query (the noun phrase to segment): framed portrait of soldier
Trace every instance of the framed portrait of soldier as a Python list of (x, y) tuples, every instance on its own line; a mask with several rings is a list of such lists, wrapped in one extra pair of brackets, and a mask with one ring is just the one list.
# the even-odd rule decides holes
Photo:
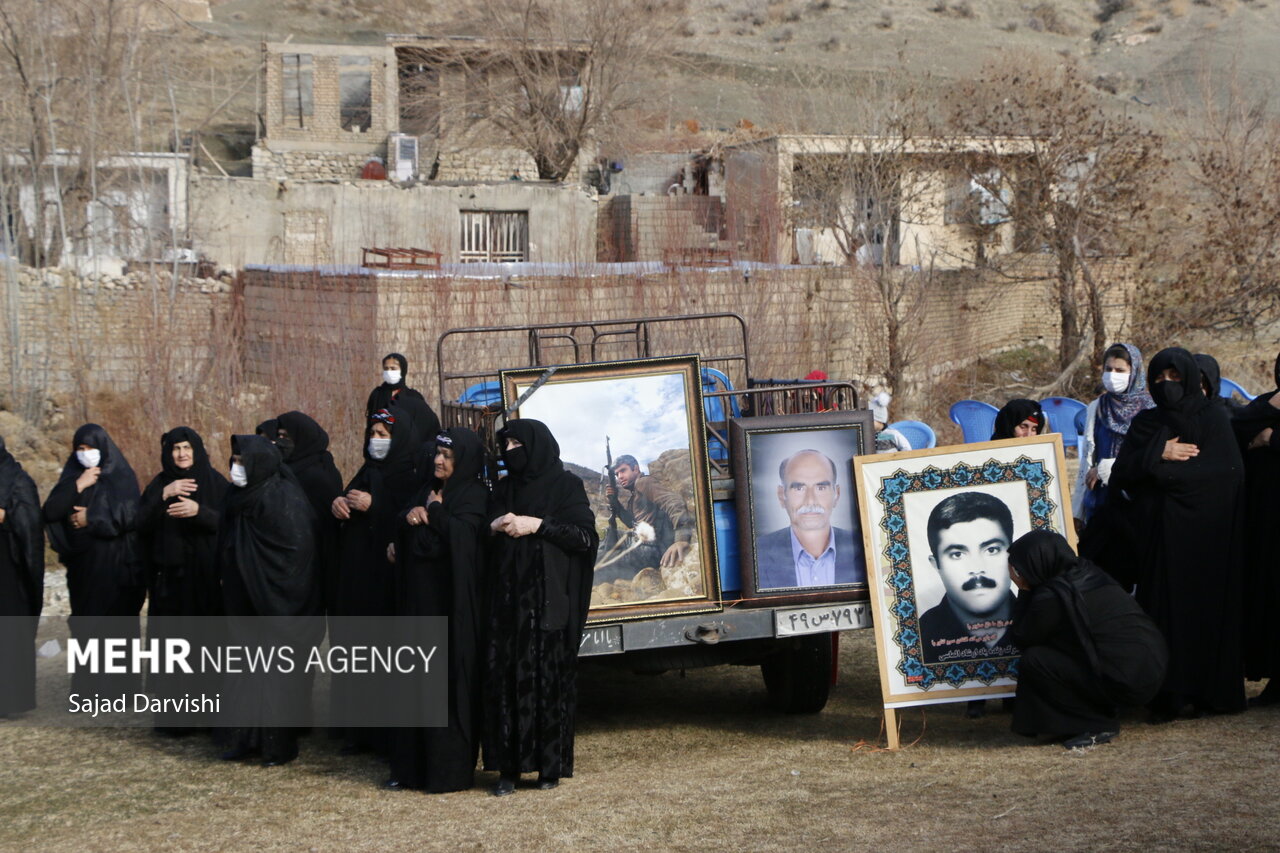
[(505, 371), (500, 376), (508, 415), (544, 421), (557, 441), (565, 468), (583, 479), (601, 539), (593, 581), (588, 624), (643, 618), (658, 613), (692, 613), (721, 609), (698, 357), (691, 355)]
[(1014, 540), (1033, 529), (1058, 531), (1075, 544), (1061, 435), (1047, 435), (858, 458), (854, 459), (884, 705), (890, 708), (958, 701), (981, 696), (1013, 696), (1016, 686), (1019, 653), (1009, 634), (1016, 591), (1008, 573), (1007, 550)]
[(874, 432), (871, 411), (855, 410), (735, 419), (730, 426), (736, 492), (742, 596), (762, 603), (779, 598), (809, 602), (866, 600), (867, 580), (857, 496), (851, 460), (858, 455), (871, 452)]

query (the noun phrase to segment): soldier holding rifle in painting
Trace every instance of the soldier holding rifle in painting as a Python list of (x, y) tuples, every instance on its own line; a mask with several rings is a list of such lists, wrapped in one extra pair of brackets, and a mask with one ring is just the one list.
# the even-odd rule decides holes
[[(635, 457), (624, 453), (607, 470), (610, 482), (606, 489), (610, 510), (610, 529), (598, 558), (595, 577), (595, 584), (631, 578), (643, 568), (675, 567), (681, 563), (691, 546), (695, 520), (681, 497), (649, 475), (643, 474)], [(620, 540), (616, 533), (618, 520), (630, 531)], [(612, 455), (607, 442), (607, 457)]]

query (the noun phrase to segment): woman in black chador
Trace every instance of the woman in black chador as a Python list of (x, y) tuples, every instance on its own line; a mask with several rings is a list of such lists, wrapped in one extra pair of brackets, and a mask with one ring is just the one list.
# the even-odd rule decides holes
[[(343, 494), (333, 499), (328, 513), (339, 523), (335, 586), (329, 612), (334, 617), (390, 616), (394, 609), (394, 571), (386, 550), (395, 537), (397, 514), (407, 506), (416, 486), (414, 432), (411, 417), (398, 407), (376, 411), (368, 420), (364, 438), (364, 463)], [(382, 701), (374, 692), (377, 682), (354, 675), (334, 676), (331, 700), (335, 720), (360, 718), (363, 705)], [(337, 727), (331, 734), (344, 736), (349, 753), (367, 748), (385, 749), (385, 730), (372, 727)], [(331, 623), (331, 644), (346, 646), (355, 642), (340, 617)]]
[(212, 468), (201, 437), (191, 428), (182, 426), (165, 433), (161, 440), (161, 470), (143, 492), (139, 509), (138, 526), (143, 542), (142, 557), (148, 570), (149, 620), (159, 616), (215, 616), (222, 613), (222, 598), (215, 554), (221, 507), (229, 487), (226, 478)]
[(43, 602), (44, 544), (38, 496), (34, 482), (7, 450), (4, 439), (0, 435), (0, 718), (35, 708), (35, 668), (34, 641)]
[[(228, 488), (226, 478), (212, 468), (201, 437), (191, 428), (182, 426), (165, 433), (161, 439), (161, 470), (143, 492), (139, 506), (138, 523), (149, 594), (148, 617), (148, 638), (162, 640), (168, 636), (199, 637), (202, 629), (211, 627), (205, 618), (222, 615), (223, 605), (216, 556), (217, 538), (221, 507)], [(199, 689), (187, 678), (157, 673), (148, 677), (148, 688), (155, 696), (177, 698)], [(171, 734), (183, 734), (195, 721), (185, 714), (168, 718), (156, 715), (156, 730)]]
[[(66, 567), (71, 611), (69, 622), (73, 636), (80, 640), (107, 637), (139, 638), (139, 615), (146, 592), (136, 532), (139, 491), (135, 472), (104, 429), (96, 424), (85, 424), (76, 431), (72, 443), (73, 451), (42, 509), (52, 547)], [(139, 686), (136, 675), (93, 675), (79, 670), (73, 676), (72, 689), (84, 695), (132, 692)]]
[(557, 443), (545, 424), (535, 420), (520, 419), (509, 422), (498, 436), (508, 476), (497, 484), (489, 512), (493, 543), (485, 700), (484, 767), (502, 774), (492, 793), (500, 796), (513, 792), (520, 773), (538, 772), (538, 788), (554, 788), (562, 777), (572, 777), (577, 651), (587, 612), (598, 536), (582, 480), (563, 468)]
[(1154, 719), (1171, 719), (1190, 705), (1195, 713), (1242, 711), (1245, 703), (1240, 645), (1243, 542), (1243, 464), (1226, 408), (1212, 403), (1203, 393), (1200, 368), (1189, 351), (1172, 347), (1157, 354), (1148, 366), (1148, 385), (1157, 407), (1135, 415), (1112, 471), (1111, 491), (1122, 490), (1132, 498), (1133, 529), (1138, 532), (1135, 597), (1163, 633), (1170, 652), (1167, 679), (1151, 705)]
[(439, 418), (420, 392), (407, 385), (407, 359), (401, 353), (390, 353), (383, 358), (382, 383), (371, 391), (366, 404), (366, 417), (370, 417), (377, 411), (395, 406), (408, 412), (412, 416), (414, 433), (413, 444), (416, 448), (427, 442), (432, 441), (440, 430)]
[(1039, 403), (1025, 398), (1018, 398), (1008, 401), (998, 412), (994, 422), (992, 440), (1029, 437), (1046, 433), (1048, 429), (1048, 422)]
[(1158, 691), (1166, 674), (1167, 652), (1159, 630), (1136, 603), (1115, 581), (1087, 560), (1075, 556), (1065, 538), (1054, 532), (1039, 529), (1017, 539), (1009, 550), (1009, 573), (1020, 589), (1010, 634), (1021, 650), (1012, 730), (1020, 734), (1064, 736), (1068, 749), (1107, 742), (1119, 732), (1118, 706), (1146, 704)]
[[(1260, 395), (1234, 414), (1233, 424), (1239, 443), (1243, 447), (1246, 472), (1245, 529), (1247, 558), (1245, 579), (1243, 647), (1246, 677), (1250, 680), (1270, 679), (1266, 689), (1253, 701), (1266, 706), (1280, 702), (1280, 620), (1280, 560), (1276, 553), (1272, 526), (1280, 515), (1280, 390), (1274, 390)], [(1280, 389), (1280, 357), (1273, 368), (1276, 385)]]
[[(282, 672), (279, 666), (266, 676), (230, 676), (225, 686), (223, 712), (235, 725), (223, 733), (226, 760), (237, 760), (260, 750), (264, 764), (272, 766), (293, 760), (297, 754), (297, 730), (309, 707), (310, 679), (303, 673), (306, 650), (324, 635), (314, 571), (314, 514), (301, 488), (282, 473), (280, 453), (265, 437), (253, 435), (232, 436), (231, 487), (224, 503), (218, 541), (218, 561), (231, 644), (294, 649), (297, 656), (293, 672)], [(292, 617), (288, 619), (268, 619), (262, 617)]]
[[(396, 616), (439, 616), (449, 618), (449, 662), (448, 724), (444, 727), (395, 729), (393, 733), (388, 788), (423, 788), (432, 794), (472, 788), (479, 743), (481, 676), (482, 570), (481, 540), (489, 494), (481, 478), (485, 454), (479, 436), (466, 428), (452, 428), (436, 437), (433, 476), (415, 497), (408, 513), (400, 516), (396, 550)], [(426, 700), (416, 696), (419, 707)]]
[(317, 580), (321, 587), (322, 601), (327, 605), (332, 603), (336, 569), (337, 523), (330, 510), (333, 499), (342, 493), (343, 480), (329, 449), (330, 440), (326, 431), (310, 416), (295, 410), (280, 415), (275, 419), (260, 425), (260, 429), (274, 423), (276, 432), (269, 438), (278, 448), (283, 460), (305, 494), (316, 516), (316, 528)]

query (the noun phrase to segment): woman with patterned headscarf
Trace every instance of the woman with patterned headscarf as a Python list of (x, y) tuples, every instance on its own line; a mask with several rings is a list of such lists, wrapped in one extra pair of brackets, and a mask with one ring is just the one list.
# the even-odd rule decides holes
[[(399, 532), (396, 541), (396, 616), (448, 618), (448, 658), (447, 725), (397, 728), (392, 732), (390, 756), (391, 778), (383, 785), (389, 789), (418, 788), (433, 794), (472, 788), (479, 744), (483, 651), (481, 641), (483, 621), (482, 584), (484, 570), (482, 536), (485, 531), (488, 490), (481, 478), (486, 460), (480, 436), (467, 428), (455, 427), (438, 434), (433, 444), (432, 476), (425, 481), (406, 512), (398, 513)], [(430, 695), (411, 696), (414, 714), (420, 714), (431, 699)], [(423, 691), (435, 686), (423, 683)]]
[(1109, 346), (1104, 355), (1102, 369), (1103, 394), (1089, 404), (1086, 415), (1078, 477), (1072, 493), (1073, 513), (1079, 529), (1088, 524), (1097, 508), (1105, 502), (1113, 464), (1133, 419), (1139, 413), (1156, 405), (1147, 390), (1141, 354), (1137, 347), (1127, 343), (1117, 343)]
[(1156, 720), (1169, 720), (1191, 707), (1194, 714), (1242, 711), (1245, 701), (1240, 642), (1244, 547), (1243, 514), (1244, 465), (1226, 408), (1210, 401), (1203, 393), (1200, 369), (1191, 353), (1179, 347), (1157, 353), (1147, 369), (1147, 379), (1156, 406), (1135, 416), (1112, 469), (1111, 487), (1133, 498), (1128, 510), (1136, 535), (1136, 599), (1161, 630), (1170, 649), (1168, 674), (1151, 707)]
[(497, 435), (508, 475), (497, 484), (488, 514), (493, 538), (485, 700), (484, 767), (502, 774), (492, 793), (498, 796), (513, 793), (520, 774), (537, 772), (539, 789), (555, 788), (561, 778), (572, 776), (576, 688), (577, 650), (587, 613), (598, 537), (593, 513), (581, 478), (563, 468), (558, 444), (545, 423), (519, 418), (508, 423)]

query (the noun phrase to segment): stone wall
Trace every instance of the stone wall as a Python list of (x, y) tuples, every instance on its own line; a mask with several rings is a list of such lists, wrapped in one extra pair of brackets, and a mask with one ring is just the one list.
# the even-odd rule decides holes
[[(256, 270), (245, 272), (246, 340), (250, 342), (248, 375), (267, 382), (271, 365), (281, 362), (289, 345), (268, 338), (271, 324), (286, 321), (294, 340), (332, 340), (334, 358), (362, 363), (358, 376), (375, 373), (378, 354), (395, 350), (408, 355), (412, 383), (434, 401), (438, 397), (435, 344), (442, 331), (457, 327), (577, 322), (705, 312), (738, 312), (747, 322), (754, 377), (797, 378), (818, 367), (835, 377), (873, 384), (881, 382), (887, 362), (884, 329), (878, 310), (843, 268), (753, 269), (748, 277), (740, 267), (652, 274), (512, 278), (412, 277), (349, 277)], [(944, 273), (935, 277), (925, 310), (914, 320), (920, 330), (911, 381), (920, 386), (942, 372), (994, 351), (1039, 342), (1056, 343), (1057, 318), (1044, 281), (1027, 281), (1012, 285), (1002, 278), (971, 273)], [(447, 354), (457, 369), (493, 370), (528, 363), (527, 339), (494, 337), (469, 342), (467, 351)], [(654, 352), (715, 352), (730, 344), (728, 340), (693, 340), (678, 337), (654, 341)], [(253, 307), (259, 300), (273, 306), (269, 311)], [(445, 394), (453, 398), (462, 388), (454, 385)], [(603, 357), (626, 357), (626, 352), (602, 353)], [(335, 339), (334, 327), (348, 329)]]
[(196, 382), (214, 356), (219, 340), (218, 331), (225, 331), (232, 287), (227, 279), (180, 278), (175, 288), (169, 270), (141, 271), (125, 276), (80, 277), (62, 269), (40, 270), (17, 266), (12, 277), (0, 266), (0, 286), (5, 291), (3, 304), (11, 308), (0, 335), (5, 344), (0, 354), (0, 380), (11, 389), (15, 378), (21, 393), (54, 395), (102, 390), (125, 391), (155, 382), (158, 370), (182, 382)]
[(359, 179), (365, 166), (374, 155), (386, 160), (385, 143), (374, 147), (368, 152), (351, 153), (292, 150), (275, 151), (260, 143), (252, 147), (252, 171), (254, 178), (273, 181), (288, 180), (305, 181), (310, 180), (337, 180), (350, 181)]

